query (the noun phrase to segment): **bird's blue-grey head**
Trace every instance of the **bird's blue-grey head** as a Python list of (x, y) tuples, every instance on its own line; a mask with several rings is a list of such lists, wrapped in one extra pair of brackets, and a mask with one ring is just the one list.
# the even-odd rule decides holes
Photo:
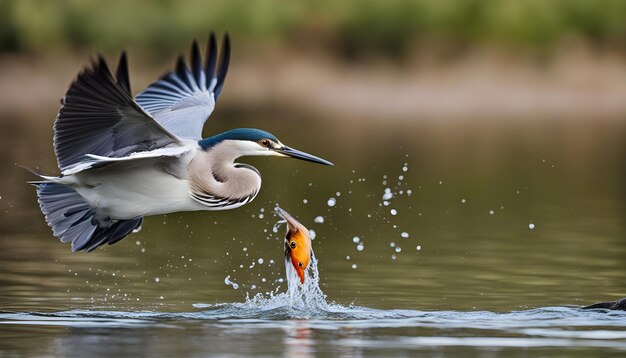
[(334, 165), (326, 160), (284, 145), (273, 134), (259, 129), (249, 128), (239, 128), (224, 132), (214, 136), (203, 139), (198, 142), (203, 151), (209, 151), (221, 144), (231, 145), (241, 156), (273, 156), (290, 157), (303, 160), (326, 165)]

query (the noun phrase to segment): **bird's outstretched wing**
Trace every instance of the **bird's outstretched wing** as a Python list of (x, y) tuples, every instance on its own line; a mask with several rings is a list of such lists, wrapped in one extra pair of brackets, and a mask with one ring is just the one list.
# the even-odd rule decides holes
[[(85, 155), (84, 159), (62, 171), (62, 175), (70, 175), (94, 168), (100, 168), (106, 165), (128, 163), (140, 161), (147, 161), (151, 159), (164, 158), (177, 158), (182, 156), (189, 152), (191, 148), (184, 146), (170, 146), (151, 150), (138, 152), (134, 152), (124, 157), (109, 157), (90, 154)], [(45, 179), (49, 179), (49, 178), (39, 175)]]
[(54, 148), (59, 168), (63, 172), (80, 164), (86, 160), (93, 161), (87, 155), (121, 158), (133, 153), (150, 151), (168, 146), (183, 146), (182, 140), (164, 128), (148, 114), (131, 98), (128, 71), (125, 53), (122, 53), (116, 79), (114, 79), (105, 61), (101, 56), (90, 67), (85, 69), (71, 85), (64, 98), (54, 125)]
[(217, 65), (217, 47), (215, 35), (212, 33), (209, 39), (206, 62), (203, 67), (200, 51), (197, 42), (193, 43), (191, 50), (191, 70), (187, 67), (182, 56), (178, 58), (176, 70), (166, 74), (159, 80), (150, 85), (147, 89), (137, 95), (136, 101), (164, 127), (179, 137), (197, 140), (202, 139), (202, 127), (214, 109), (215, 103), (221, 92), (228, 69), (230, 57), (230, 42), (228, 34), (224, 36), (219, 67)]

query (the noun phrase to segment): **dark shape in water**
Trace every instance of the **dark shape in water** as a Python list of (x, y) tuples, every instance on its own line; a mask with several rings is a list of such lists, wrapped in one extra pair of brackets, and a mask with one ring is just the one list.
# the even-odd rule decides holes
[(583, 307), (583, 309), (598, 309), (619, 310), (626, 311), (626, 298), (622, 298), (622, 299), (615, 301), (597, 303), (589, 306)]

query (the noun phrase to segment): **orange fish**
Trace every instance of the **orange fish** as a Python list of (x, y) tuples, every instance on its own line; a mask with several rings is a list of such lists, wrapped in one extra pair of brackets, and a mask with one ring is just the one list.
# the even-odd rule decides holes
[(282, 209), (278, 208), (279, 213), (286, 221), (287, 230), (285, 238), (285, 259), (287, 263), (291, 263), (300, 279), (300, 283), (304, 283), (305, 279), (305, 271), (310, 261), (311, 255), (311, 241), (308, 229), (292, 217), (292, 216)]

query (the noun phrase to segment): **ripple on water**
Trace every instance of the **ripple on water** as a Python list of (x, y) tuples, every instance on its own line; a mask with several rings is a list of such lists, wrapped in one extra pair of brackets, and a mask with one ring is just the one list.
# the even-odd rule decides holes
[[(425, 311), (400, 309), (386, 310), (329, 302), (319, 285), (319, 273), (316, 259), (313, 254), (304, 284), (300, 284), (292, 265), (286, 265), (288, 286), (286, 292), (266, 295), (260, 294), (248, 298), (243, 302), (209, 304), (197, 303), (192, 306), (199, 310), (190, 312), (120, 311), (77, 310), (48, 313), (23, 312), (0, 313), (0, 325), (62, 326), (73, 327), (128, 327), (145, 326), (176, 327), (187, 322), (200, 320), (208, 324), (252, 325), (257, 328), (284, 328), (285, 321), (306, 319), (309, 329), (334, 330), (342, 328), (361, 329), (388, 328), (421, 328), (440, 329), (444, 336), (424, 337), (396, 337), (409, 347), (416, 345), (480, 346), (482, 342), (490, 346), (532, 347), (537, 346), (569, 346), (606, 347), (626, 349), (626, 311), (586, 310), (573, 307), (549, 307), (500, 313), (485, 311)], [(472, 330), (472, 337), (456, 337), (452, 330)], [(504, 335), (514, 337), (493, 337), (493, 331), (499, 331)], [(369, 339), (367, 344), (377, 345), (377, 341)], [(389, 344), (386, 340), (379, 344)]]
[[(195, 310), (188, 312), (90, 310), (72, 310), (49, 313), (27, 312), (0, 312), (0, 325), (53, 326), (84, 328), (107, 328), (149, 327), (178, 328), (189, 322), (201, 321), (204, 325), (248, 327), (255, 329), (284, 329), (286, 322), (299, 322), (305, 319), (308, 329), (328, 330), (347, 329), (354, 330), (410, 328), (426, 328), (434, 332), (432, 336), (376, 335), (367, 339), (357, 337), (339, 338), (336, 344), (349, 346), (374, 347), (390, 347), (408, 348), (428, 346), (517, 347), (606, 347), (626, 350), (626, 311), (584, 310), (574, 307), (549, 307), (500, 313), (485, 311), (427, 311), (404, 309), (380, 309), (329, 302), (320, 287), (320, 278), (317, 260), (313, 254), (306, 273), (307, 277), (304, 284), (300, 284), (292, 265), (286, 265), (288, 289), (281, 293), (257, 294), (241, 302), (209, 304), (201, 303), (193, 304)], [(237, 289), (237, 285), (228, 275), (224, 282)], [(360, 237), (354, 237), (353, 242), (358, 245), (364, 245)], [(394, 241), (389, 244), (398, 253), (401, 249)], [(258, 257), (254, 262), (262, 265), (265, 261)], [(409, 233), (403, 232), (399, 235), (405, 239), (409, 237)], [(272, 231), (278, 232), (276, 224)]]
[[(51, 313), (0, 313), (0, 324), (22, 325), (82, 327), (125, 327), (148, 326), (176, 327), (177, 323), (201, 320), (209, 324), (253, 325), (258, 328), (284, 328), (285, 321), (307, 319), (308, 328), (324, 330), (334, 330), (342, 328), (364, 329), (387, 328), (422, 328), (439, 329), (448, 336), (455, 330), (478, 330), (478, 338), (483, 330), (484, 338), (492, 346), (544, 346), (547, 341), (551, 342), (548, 346), (569, 346), (567, 345), (617, 347), (626, 350), (626, 312), (608, 312), (600, 310), (585, 310), (569, 307), (550, 307), (501, 313), (482, 311), (465, 312), (456, 311), (383, 310), (351, 305), (346, 306), (321, 300), (320, 292), (310, 291), (313, 295), (295, 301), (287, 292), (268, 297), (255, 296), (241, 303), (195, 304), (199, 311), (174, 313), (146, 311), (135, 312), (76, 310)], [(459, 341), (457, 337), (443, 337), (422, 337), (434, 345), (473, 345), (478, 341), (464, 340)], [(523, 335), (523, 337), (501, 337), (503, 342), (493, 338), (493, 331), (500, 331), (504, 335)], [(577, 343), (572, 340), (594, 340)], [(456, 341), (447, 342), (448, 338)]]

